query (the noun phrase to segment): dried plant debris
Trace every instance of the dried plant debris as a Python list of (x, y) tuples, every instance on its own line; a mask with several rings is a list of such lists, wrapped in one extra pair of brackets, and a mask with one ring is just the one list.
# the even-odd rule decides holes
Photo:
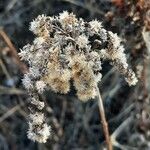
[(134, 85), (137, 83), (137, 79), (133, 71), (129, 69), (123, 45), (121, 43), (121, 39), (115, 34), (110, 31), (105, 30), (102, 25), (102, 23), (97, 20), (93, 20), (89, 22), (86, 22), (81, 18), (78, 19), (73, 13), (69, 13), (65, 11), (56, 16), (50, 17), (49, 16), (41, 15), (31, 22), (30, 26), (30, 30), (36, 35), (36, 37), (32, 44), (25, 45), (19, 54), (22, 60), (24, 60), (28, 62), (30, 68), (28, 73), (24, 75), (23, 84), (30, 94), (31, 98), (32, 107), (36, 107), (38, 109), (35, 111), (31, 111), (29, 126), (28, 137), (34, 141), (42, 142), (46, 142), (50, 134), (50, 127), (46, 124), (44, 115), (45, 114), (41, 113), (44, 106), (43, 102), (40, 99), (39, 94), (43, 93), (44, 90), (48, 88), (57, 93), (67, 94), (70, 90), (70, 81), (72, 80), (76, 89), (78, 98), (83, 101), (93, 98), (97, 95), (96, 90), (97, 83), (100, 81), (102, 76), (100, 71), (102, 70), (101, 63), (105, 60), (109, 60), (112, 65), (124, 76), (129, 85)]

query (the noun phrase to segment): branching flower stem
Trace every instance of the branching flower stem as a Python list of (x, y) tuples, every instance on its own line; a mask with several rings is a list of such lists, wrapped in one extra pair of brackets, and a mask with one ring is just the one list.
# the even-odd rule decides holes
[(112, 150), (113, 149), (112, 146), (111, 139), (109, 135), (108, 123), (107, 123), (105, 115), (105, 112), (102, 99), (101, 96), (98, 86), (96, 86), (96, 88), (98, 96), (98, 104), (100, 115), (103, 128), (104, 134), (106, 141), (106, 145), (107, 143), (108, 150)]

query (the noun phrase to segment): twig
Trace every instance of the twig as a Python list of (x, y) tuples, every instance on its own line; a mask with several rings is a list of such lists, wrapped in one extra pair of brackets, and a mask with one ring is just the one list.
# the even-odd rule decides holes
[(116, 141), (115, 140), (114, 146), (115, 146), (122, 150), (137, 150), (137, 148), (129, 146), (123, 145), (122, 145)]
[(133, 103), (130, 105), (125, 107), (125, 109), (121, 111), (120, 112), (117, 116), (109, 120), (109, 122), (114, 122), (121, 121), (121, 119), (122, 119), (130, 113), (135, 106), (135, 104)]
[(6, 67), (3, 62), (1, 58), (0, 61), (0, 65), (2, 69), (2, 70), (6, 76), (8, 80), (11, 79), (11, 78)]
[(130, 117), (128, 118), (115, 130), (111, 136), (111, 139), (116, 139), (116, 138), (120, 133), (123, 129), (124, 130), (125, 127), (129, 124), (130, 124), (133, 119), (134, 118)]
[(102, 85), (105, 83), (108, 78), (109, 76), (110, 78), (110, 74), (111, 75), (115, 72), (115, 68), (113, 66), (113, 68), (109, 70), (106, 74), (107, 75), (103, 75), (105, 76), (103, 77), (101, 82), (99, 83)]
[(9, 110), (1, 117), (0, 118), (0, 123), (10, 116), (19, 109), (20, 109), (20, 105), (18, 105)]
[[(111, 140), (113, 145), (121, 149), (122, 150), (128, 150), (129, 149), (129, 146), (122, 145), (116, 141), (117, 136), (123, 131), (121, 130), (124, 130), (126, 126), (127, 126), (133, 121), (133, 117), (131, 117), (133, 116), (129, 117), (115, 130), (111, 136)], [(130, 147), (130, 149), (135, 150), (137, 149), (133, 147)]]
[(96, 86), (96, 88), (98, 95), (98, 105), (101, 118), (102, 122), (103, 129), (106, 141), (108, 149), (108, 150), (112, 150), (112, 145), (111, 140), (109, 134), (108, 125), (106, 120), (105, 113), (102, 100), (99, 90), (98, 86)]
[(21, 106), (22, 108), (25, 104), (26, 103), (21, 103), (17, 105), (12, 108), (5, 113), (3, 113), (5, 114), (0, 117), (0, 124), (2, 122), (10, 116), (20, 109), (21, 109)]
[(19, 66), (19, 67), (23, 73), (27, 72), (27, 70), (28, 70), (26, 65), (20, 61), (19, 56), (18, 56), (16, 48), (14, 47), (10, 39), (4, 31), (3, 29), (0, 29), (0, 35), (4, 40), (10, 49), (12, 53), (12, 54), (14, 57), (16, 61), (16, 62)]
[[(24, 94), (22, 95), (26, 94), (26, 92), (22, 90), (18, 89), (14, 86), (11, 88), (10, 88), (3, 86), (0, 85), (0, 94), (5, 95), (3, 94), (8, 94), (6, 95), (10, 94), (11, 95), (12, 94), (21, 95)], [(3, 61), (2, 60), (1, 58), (0, 61), (0, 65), (2, 69), (8, 80), (12, 78), (11, 77)]]
[(24, 95), (27, 93), (25, 91), (15, 88), (16, 87), (10, 88), (2, 86), (0, 86), (0, 94), (5, 95), (3, 94), (12, 95), (12, 94), (15, 95), (13, 94), (18, 95)]
[(96, 13), (98, 13), (98, 14), (103, 16), (104, 14), (104, 12), (97, 8), (96, 8), (89, 4), (83, 3), (79, 1), (73, 0), (61, 0), (63, 1), (71, 3), (77, 6), (79, 6), (83, 8), (88, 10), (89, 11)]

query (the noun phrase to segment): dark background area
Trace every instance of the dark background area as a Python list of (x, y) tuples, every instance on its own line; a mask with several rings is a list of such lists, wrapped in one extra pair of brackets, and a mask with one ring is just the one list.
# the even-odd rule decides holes
[(66, 95), (61, 95), (48, 91), (43, 94), (43, 98), (47, 104), (46, 113), (48, 117), (47, 119), (48, 123), (52, 125), (52, 133), (51, 137), (46, 144), (41, 144), (35, 143), (27, 139), (26, 133), (28, 128), (27, 120), (28, 114), (28, 105), (29, 101), (27, 93), (20, 82), (26, 67), (25, 62), (21, 63), (16, 54), (22, 47), (28, 43), (32, 43), (34, 36), (29, 30), (29, 23), (40, 14), (53, 15), (57, 15), (64, 10), (71, 12), (83, 18), (87, 21), (97, 19), (103, 22), (103, 26), (108, 30), (115, 32), (122, 38), (126, 51), (128, 62), (140, 80), (137, 85), (133, 87), (129, 87), (122, 76), (107, 62), (103, 63), (103, 77), (99, 86), (104, 103), (107, 118), (109, 125), (110, 134), (118, 134), (116, 139), (119, 144), (113, 147), (116, 150), (150, 150), (150, 125), (149, 84), (149, 53), (145, 45), (142, 35), (143, 28), (150, 29), (149, 23), (150, 21), (150, 17), (146, 20), (145, 15), (149, 10), (149, 2), (144, 2), (141, 0), (60, 0), (0, 0), (0, 150), (85, 150), (103, 150), (105, 146), (104, 137), (97, 104), (97, 100), (91, 100), (85, 103), (78, 100), (73, 89), (71, 92)]

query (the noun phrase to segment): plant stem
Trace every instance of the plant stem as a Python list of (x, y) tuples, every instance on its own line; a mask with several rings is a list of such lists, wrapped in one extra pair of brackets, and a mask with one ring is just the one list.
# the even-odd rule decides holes
[(112, 150), (113, 149), (112, 146), (111, 139), (109, 135), (108, 125), (106, 120), (105, 113), (103, 105), (103, 103), (99, 90), (98, 86), (96, 86), (96, 88), (98, 95), (98, 104), (101, 120), (102, 124), (105, 137), (106, 142), (108, 149), (108, 150)]

